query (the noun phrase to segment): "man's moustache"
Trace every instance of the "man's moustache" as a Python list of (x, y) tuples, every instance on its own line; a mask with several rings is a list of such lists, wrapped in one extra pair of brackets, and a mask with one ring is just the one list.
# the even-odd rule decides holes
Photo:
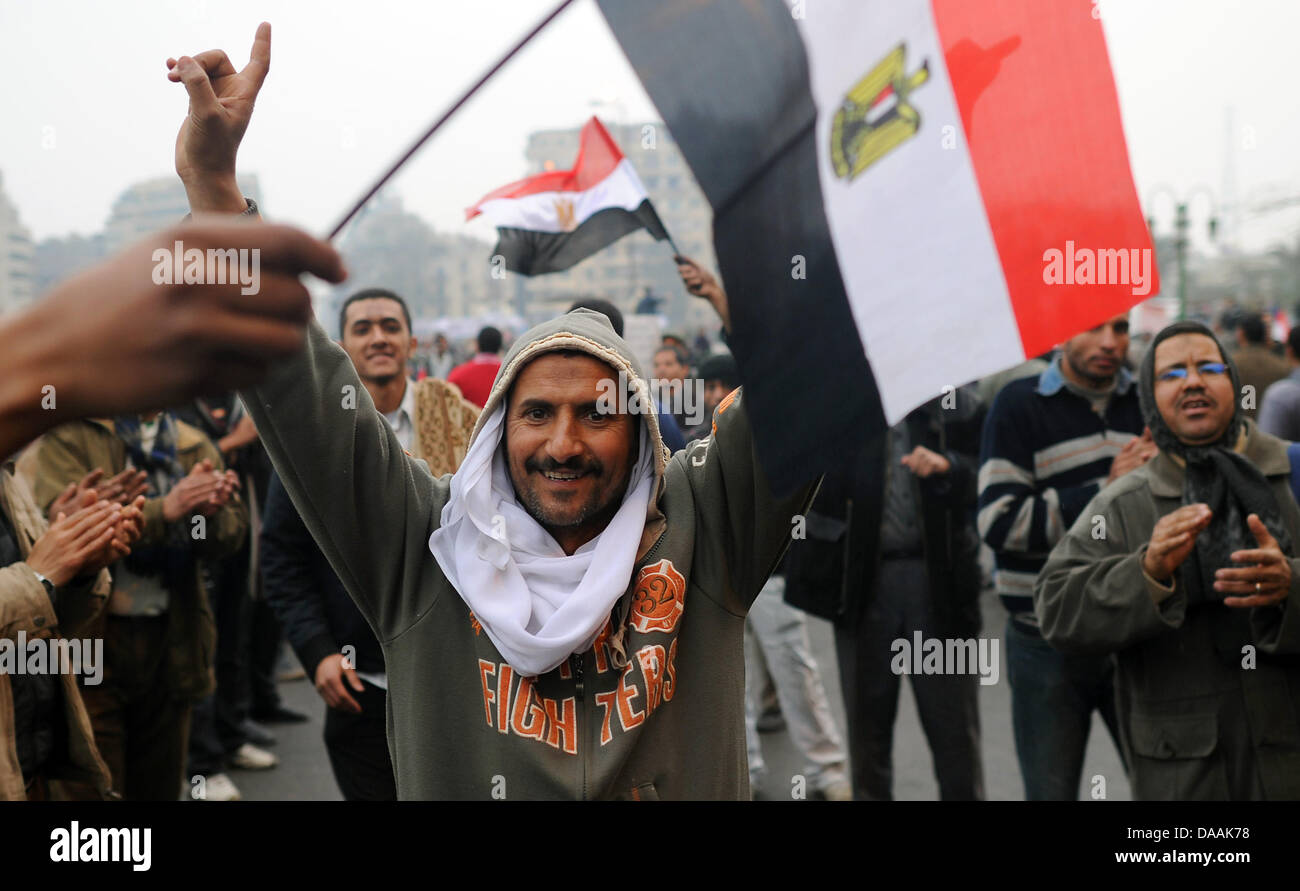
[(1217, 406), (1217, 402), (1204, 391), (1193, 391), (1185, 395), (1178, 403), (1179, 408), (1183, 407), (1187, 402), (1195, 400), (1205, 401), (1212, 406)]
[(599, 474), (603, 468), (599, 462), (568, 461), (563, 463), (552, 460), (538, 461), (530, 458), (525, 464), (525, 469), (529, 471), (548, 472), (564, 471), (581, 473), (588, 472)]

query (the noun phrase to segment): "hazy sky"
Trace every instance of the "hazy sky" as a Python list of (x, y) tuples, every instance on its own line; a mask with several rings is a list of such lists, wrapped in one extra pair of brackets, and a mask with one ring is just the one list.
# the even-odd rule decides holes
[[(0, 166), (5, 188), (36, 237), (99, 230), (116, 196), (134, 180), (172, 174), (175, 133), (187, 107), (184, 88), (166, 81), (165, 58), (220, 46), (242, 68), (258, 21), (273, 23), (272, 68), (240, 154), (241, 170), (259, 174), (267, 214), (323, 234), (406, 144), (504, 49), (554, 5), (551, 0), (316, 0), (112, 0), (0, 0)], [(1300, 194), (1300, 71), (1294, 41), (1300, 30), (1300, 3), (1286, 0), (1102, 0), (1101, 9), (1119, 90), (1134, 172), (1144, 206), (1160, 185), (1182, 193), (1205, 184), (1222, 200), (1226, 108), (1235, 108), (1237, 197), (1247, 202)], [(574, 126), (594, 112), (616, 121), (658, 117), (596, 9), (594, 0), (580, 0), (473, 101), (400, 176), (396, 189), (410, 207), (440, 230), (492, 237), (486, 223), (463, 224), (463, 209), (491, 189), (523, 174), (525, 136), (535, 129)], [(1241, 235), (1247, 247), (1261, 247), (1300, 234), (1300, 205), (1284, 213), (1245, 217)], [(1160, 229), (1173, 220), (1166, 196), (1153, 203)], [(1197, 204), (1193, 216), (1199, 227), (1206, 212)], [(818, 0), (806, 0), (807, 15), (815, 15)]]

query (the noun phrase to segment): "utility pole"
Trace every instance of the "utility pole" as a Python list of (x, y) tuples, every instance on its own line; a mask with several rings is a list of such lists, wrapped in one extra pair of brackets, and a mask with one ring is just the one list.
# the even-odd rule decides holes
[[(1187, 318), (1187, 279), (1186, 270), (1187, 256), (1190, 240), (1188, 233), (1190, 227), (1189, 198), (1176, 198), (1169, 187), (1158, 187), (1149, 197), (1147, 206), (1151, 207), (1157, 194), (1167, 192), (1175, 201), (1174, 240), (1175, 258), (1178, 280), (1177, 290), (1178, 320)], [(1199, 192), (1204, 192), (1210, 201), (1211, 213), (1208, 223), (1208, 233), (1211, 240), (1215, 239), (1217, 231), (1218, 221), (1215, 215), (1215, 200), (1213, 194), (1207, 187), (1199, 186), (1192, 190), (1192, 196)], [(1153, 214), (1148, 219), (1148, 226), (1155, 244), (1155, 218)]]

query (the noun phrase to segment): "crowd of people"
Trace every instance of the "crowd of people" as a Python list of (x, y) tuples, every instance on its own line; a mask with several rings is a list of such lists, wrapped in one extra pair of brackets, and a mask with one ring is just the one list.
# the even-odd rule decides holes
[[(1300, 797), (1300, 618), (1289, 604), (1297, 572), (1300, 411), (1300, 327), (1277, 357), (1259, 316), (1234, 316), (1235, 348), (1199, 321), (1171, 323), (1131, 357), (1128, 316), (1116, 315), (1030, 363), (937, 395), (819, 478), (777, 498), (756, 456), (738, 366), (725, 349), (667, 334), (647, 369), (626, 343), (618, 307), (591, 298), (509, 340), (489, 325), (460, 364), (445, 339), (421, 362), (406, 300), (381, 286), (354, 290), (342, 304), (334, 337), (312, 317), (300, 273), (340, 282), (347, 273), (329, 245), (265, 222), (235, 186), (236, 153), (270, 62), (270, 26), (263, 25), (242, 71), (219, 50), (168, 61), (191, 102), (175, 152), (194, 218), (160, 240), (260, 249), (263, 280), (253, 300), (228, 283), (150, 283), (148, 242), (59, 288), (26, 314), (2, 323), (23, 348), (4, 358), (0, 484), (0, 639), (84, 644), (103, 658), (97, 670), (0, 671), (0, 799), (233, 799), (241, 795), (226, 769), (274, 770), (272, 724), (305, 720), (276, 696), (277, 658), (284, 638), (325, 704), (324, 750), (346, 800), (529, 798), (740, 799), (766, 784), (761, 729), (783, 721), (802, 759), (812, 798), (879, 800), (893, 797), (892, 741), (903, 675), (908, 675), (943, 800), (986, 798), (979, 701), (984, 665), (981, 548), (993, 556), (992, 582), (1002, 604), (1014, 743), (1026, 799), (1077, 799), (1092, 713), (1100, 713), (1139, 799), (1288, 799)], [(838, 727), (808, 638), (807, 613), (831, 620), (847, 725)], [(731, 301), (718, 279), (688, 257), (677, 257), (684, 288), (713, 306), (727, 341)], [(666, 396), (699, 385), (702, 418)], [(601, 407), (611, 379), (638, 410)]]

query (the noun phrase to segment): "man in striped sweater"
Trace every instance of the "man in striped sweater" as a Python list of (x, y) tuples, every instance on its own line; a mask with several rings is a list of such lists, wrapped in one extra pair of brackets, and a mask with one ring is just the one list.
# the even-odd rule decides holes
[(1075, 800), (1093, 711), (1099, 709), (1119, 749), (1114, 701), (1111, 657), (1064, 657), (1042, 639), (1032, 601), (1035, 580), (1051, 551), (1093, 496), (1111, 481), (1146, 462), (1157, 450), (1145, 433), (1134, 380), (1124, 365), (1129, 343), (1127, 315), (1120, 315), (1069, 340), (1042, 374), (1011, 382), (999, 393), (987, 417), (981, 441), (978, 512), (978, 531), (996, 555), (995, 587), (1010, 615), (1005, 634), (1016, 748), (1028, 800)]

